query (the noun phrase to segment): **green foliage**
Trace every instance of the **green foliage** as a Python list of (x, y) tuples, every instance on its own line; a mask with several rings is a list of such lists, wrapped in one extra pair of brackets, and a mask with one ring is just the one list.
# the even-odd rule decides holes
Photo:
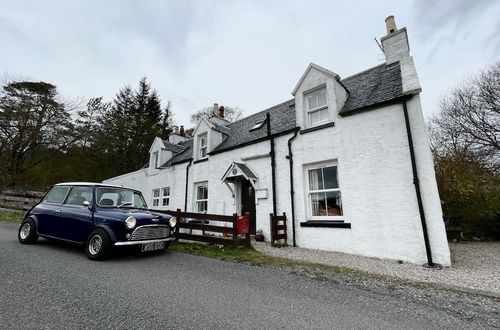
[(172, 131), (173, 125), (171, 106), (169, 102), (163, 107), (158, 92), (154, 91), (144, 77), (135, 90), (128, 86), (121, 88), (112, 102), (104, 101), (102, 97), (90, 99), (84, 108), (74, 112), (78, 105), (60, 101), (56, 86), (44, 82), (14, 81), (5, 83), (0, 93), (0, 174), (0, 186), (21, 186), (45, 190), (54, 183), (68, 181), (100, 181), (113, 176), (140, 169), (149, 161), (149, 148), (156, 136), (164, 138)]
[[(0, 92), (0, 169), (3, 174), (0, 178), (0, 185), (16, 185), (19, 181), (19, 176), (40, 163), (67, 149), (76, 139), (74, 132), (74, 125), (70, 116), (71, 105), (59, 100), (58, 93), (55, 86), (44, 82), (14, 81), (5, 83)], [(40, 153), (43, 149), (44, 153)]]

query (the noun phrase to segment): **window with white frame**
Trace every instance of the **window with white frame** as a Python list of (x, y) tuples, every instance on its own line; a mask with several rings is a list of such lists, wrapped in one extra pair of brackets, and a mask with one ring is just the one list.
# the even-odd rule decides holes
[(195, 206), (196, 212), (202, 213), (206, 213), (208, 209), (208, 183), (204, 182), (206, 183), (201, 183), (196, 185), (195, 188)]
[(202, 159), (207, 157), (207, 153), (208, 149), (207, 144), (207, 133), (205, 133), (198, 136), (199, 157), (199, 159)]
[(337, 165), (332, 164), (307, 168), (308, 186), (308, 192), (310, 215), (313, 219), (321, 220), (327, 217), (337, 217), (343, 215), (341, 198), (341, 194), (338, 181)]
[(308, 118), (308, 122), (309, 126), (314, 126), (319, 124), (324, 123), (329, 121), (329, 115), (326, 90), (322, 88), (322, 90), (317, 91), (307, 95), (306, 95), (308, 114), (307, 112)]
[(153, 189), (152, 194), (152, 205), (155, 206), (159, 206), (160, 196), (160, 189)]
[(159, 167), (159, 152), (154, 152), (153, 155), (153, 168), (156, 169)]
[(165, 187), (163, 188), (162, 189), (162, 206), (167, 206), (169, 205), (170, 193), (170, 187)]

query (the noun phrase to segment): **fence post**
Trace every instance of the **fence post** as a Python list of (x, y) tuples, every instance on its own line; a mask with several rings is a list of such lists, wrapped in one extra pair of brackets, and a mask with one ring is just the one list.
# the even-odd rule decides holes
[(270, 218), (270, 234), (271, 246), (274, 246), (274, 224), (273, 213), (271, 213), (269, 214)]
[(233, 240), (236, 240), (237, 238), (236, 228), (237, 224), (236, 226), (237, 220), (237, 215), (235, 212), (233, 215)]

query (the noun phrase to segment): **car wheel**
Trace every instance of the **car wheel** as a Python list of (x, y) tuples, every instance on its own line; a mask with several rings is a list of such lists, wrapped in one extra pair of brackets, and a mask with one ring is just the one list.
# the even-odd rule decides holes
[(26, 218), (21, 224), (19, 228), (18, 235), (18, 239), (20, 243), (25, 244), (33, 243), (37, 241), (38, 237), (37, 233), (36, 232), (36, 226), (34, 221), (30, 218)]
[(100, 229), (95, 229), (89, 236), (86, 243), (85, 247), (86, 253), (88, 258), (92, 260), (102, 260), (108, 257), (109, 253), (111, 249), (111, 242), (107, 234), (104, 230)]

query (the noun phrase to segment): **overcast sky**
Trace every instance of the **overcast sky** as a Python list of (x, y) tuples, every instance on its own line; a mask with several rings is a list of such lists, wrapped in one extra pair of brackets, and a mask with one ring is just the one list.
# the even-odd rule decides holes
[(189, 114), (213, 103), (241, 107), (246, 115), (262, 110), (291, 98), (291, 91), (310, 62), (323, 66), (345, 77), (382, 63), (383, 55), (373, 39), (385, 35), (385, 17), (393, 14), (398, 28), (407, 26), (412, 56), (416, 63), (423, 91), (422, 95), (424, 115), (428, 117), (437, 111), (440, 97), (456, 85), (467, 75), (476, 72), (500, 56), (500, 0), (403, 1), (243, 1), (172, 1), (44, 1), (0, 0), (0, 72), (54, 83), (64, 95), (87, 98), (101, 96), (109, 100), (126, 84), (136, 87), (138, 80), (146, 75), (163, 100), (172, 101), (176, 123), (189, 125)]

